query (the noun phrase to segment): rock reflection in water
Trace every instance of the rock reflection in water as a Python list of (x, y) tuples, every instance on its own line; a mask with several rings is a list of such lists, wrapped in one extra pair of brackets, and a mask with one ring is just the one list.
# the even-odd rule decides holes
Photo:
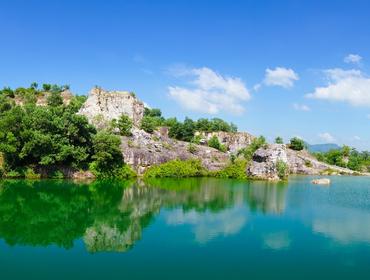
[(75, 240), (82, 238), (88, 251), (93, 253), (105, 251), (124, 252), (132, 248), (137, 240), (142, 238), (143, 229), (149, 225), (162, 208), (170, 209), (167, 219), (168, 224), (189, 223), (195, 226), (194, 230), (196, 241), (205, 242), (214, 237), (220, 235), (226, 236), (237, 233), (246, 224), (248, 208), (254, 211), (281, 213), (285, 207), (285, 198), (286, 186), (255, 182), (251, 183), (238, 181), (206, 178), (197, 179), (167, 180), (158, 180), (130, 182), (106, 182), (99, 181), (88, 184), (77, 184), (66, 181), (1, 181), (0, 186), (0, 238), (5, 240), (6, 244), (15, 245), (46, 246), (53, 244), (65, 248), (72, 248)]

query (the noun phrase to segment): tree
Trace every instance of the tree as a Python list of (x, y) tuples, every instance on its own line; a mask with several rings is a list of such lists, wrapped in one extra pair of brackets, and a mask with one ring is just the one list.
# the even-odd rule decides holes
[(56, 91), (52, 91), (48, 97), (47, 98), (47, 102), (49, 106), (53, 106), (53, 107), (62, 105), (63, 103), (63, 99), (60, 93), (61, 92)]
[(289, 144), (290, 149), (294, 150), (299, 151), (303, 150), (305, 148), (305, 144), (303, 140), (297, 137), (295, 137), (290, 140), (290, 146)]
[(51, 84), (43, 84), (42, 87), (45, 92), (47, 92), (51, 90)]
[(237, 153), (237, 155), (243, 155), (246, 160), (251, 160), (256, 150), (266, 145), (266, 140), (264, 136), (259, 136), (258, 138), (254, 138), (251, 144), (245, 148), (240, 149)]
[(156, 122), (154, 118), (149, 116), (144, 116), (142, 120), (141, 119), (141, 124), (140, 128), (149, 133), (153, 133), (156, 128)]
[(92, 165), (92, 169), (97, 172), (102, 173), (110, 172), (115, 169), (119, 168), (123, 166), (123, 157), (121, 152), (120, 147), (121, 142), (119, 137), (108, 133), (103, 131), (96, 134), (93, 139), (93, 149), (94, 153), (92, 157), (93, 161)]
[(275, 143), (278, 144), (284, 144), (283, 139), (282, 138), (278, 136), (278, 137), (275, 138)]
[(116, 123), (116, 127), (119, 129), (120, 133), (120, 135), (125, 136), (130, 136), (132, 135), (131, 131), (133, 124), (132, 120), (126, 115), (124, 114), (123, 113)]
[(34, 83), (31, 83), (30, 87), (36, 90), (38, 87), (38, 83), (36, 82), (32, 82)]
[(216, 149), (220, 151), (224, 152), (226, 151), (226, 147), (220, 143), (217, 137), (217, 136), (213, 135), (215, 136), (212, 136), (208, 142), (208, 146)]

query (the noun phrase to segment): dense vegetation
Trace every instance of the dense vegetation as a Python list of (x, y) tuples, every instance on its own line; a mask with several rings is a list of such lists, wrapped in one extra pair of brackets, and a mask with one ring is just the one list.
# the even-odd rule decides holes
[(181, 140), (191, 142), (196, 140), (195, 133), (196, 131), (203, 132), (216, 132), (220, 131), (229, 132), (237, 132), (237, 128), (235, 124), (231, 123), (230, 124), (221, 119), (217, 118), (209, 119), (202, 118), (195, 121), (187, 117), (185, 119), (182, 123), (175, 118), (171, 118), (165, 119), (162, 115), (160, 109), (153, 109), (145, 108), (144, 117), (141, 123), (141, 128), (150, 133), (152, 133), (157, 127), (161, 126), (165, 126), (169, 127), (169, 136)]
[[(35, 82), (28, 88), (20, 88), (13, 90), (6, 88), (0, 91), (0, 149), (3, 159), (0, 175), (5, 174), (9, 177), (39, 177), (33, 171), (40, 167), (48, 168), (54, 172), (56, 167), (69, 167), (77, 170), (82, 169), (87, 169), (89, 165), (93, 167), (93, 171), (98, 175), (124, 167), (122, 155), (119, 149), (120, 139), (114, 135), (97, 133), (95, 128), (88, 123), (86, 117), (76, 114), (86, 97), (75, 96), (65, 105), (61, 93), (69, 86), (61, 86), (44, 84), (40, 90)], [(36, 106), (38, 100), (46, 100), (45, 106)]]
[(314, 153), (314, 154), (318, 160), (334, 165), (342, 167), (348, 168), (355, 171), (361, 171), (370, 172), (370, 152), (366, 151), (360, 152), (355, 149), (348, 146), (344, 146), (340, 149), (334, 149), (329, 151), (325, 153)]

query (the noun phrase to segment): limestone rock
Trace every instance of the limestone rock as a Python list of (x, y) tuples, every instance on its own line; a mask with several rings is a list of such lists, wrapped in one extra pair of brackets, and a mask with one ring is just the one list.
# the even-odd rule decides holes
[(91, 123), (100, 128), (114, 119), (118, 119), (123, 114), (125, 114), (131, 118), (135, 126), (139, 126), (144, 114), (144, 104), (140, 101), (132, 94), (126, 91), (106, 91), (100, 88), (96, 87), (90, 91), (88, 98), (78, 113), (86, 116)]
[(329, 185), (331, 182), (332, 181), (328, 178), (321, 178), (319, 179), (315, 179), (311, 181), (312, 184), (327, 185)]
[(277, 167), (277, 162), (281, 161), (288, 164), (287, 149), (284, 144), (273, 144), (266, 147), (260, 148), (254, 153), (252, 161), (247, 169), (247, 176), (257, 179), (270, 180), (279, 180), (278, 172)]
[(153, 134), (146, 133), (145, 131), (136, 128), (132, 128), (132, 136), (128, 137), (122, 137), (121, 148), (125, 162), (134, 168), (138, 174), (143, 174), (148, 167), (157, 164), (161, 164), (171, 160), (178, 159), (182, 160), (193, 159), (200, 159), (203, 166), (209, 170), (219, 170), (226, 166), (229, 161), (229, 156), (213, 148), (199, 145), (196, 145), (196, 151), (192, 153), (188, 150), (189, 144), (190, 143), (176, 140), (162, 135), (162, 131), (157, 131)]
[(213, 136), (216, 136), (221, 144), (225, 145), (227, 148), (231, 153), (235, 153), (242, 148), (244, 148), (252, 143), (252, 142), (255, 137), (252, 135), (248, 133), (244, 132), (228, 132), (220, 131), (218, 132), (196, 132), (195, 135), (199, 135), (202, 139), (204, 143), (208, 142)]

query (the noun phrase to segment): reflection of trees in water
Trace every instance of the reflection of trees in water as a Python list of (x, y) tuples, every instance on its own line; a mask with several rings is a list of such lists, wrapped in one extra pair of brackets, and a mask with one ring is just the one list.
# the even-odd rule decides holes
[(287, 186), (286, 182), (273, 183), (269, 182), (260, 181), (251, 183), (248, 190), (247, 199), (249, 206), (252, 211), (260, 211), (263, 213), (283, 213), (285, 209), (286, 196)]
[(0, 186), (0, 238), (4, 239), (9, 245), (21, 245), (44, 246), (54, 244), (66, 248), (72, 248), (74, 240), (83, 237), (88, 252), (111, 251), (127, 251), (141, 238), (143, 229), (149, 225), (162, 207), (180, 209), (185, 213), (190, 211), (216, 213), (224, 211), (236, 205), (247, 202), (254, 209), (265, 211), (281, 212), (284, 208), (285, 187), (278, 187), (250, 184), (246, 184), (239, 181), (204, 178), (203, 179), (163, 180), (153, 180), (146, 182), (94, 182), (90, 184), (76, 184), (66, 181), (1, 181)]

